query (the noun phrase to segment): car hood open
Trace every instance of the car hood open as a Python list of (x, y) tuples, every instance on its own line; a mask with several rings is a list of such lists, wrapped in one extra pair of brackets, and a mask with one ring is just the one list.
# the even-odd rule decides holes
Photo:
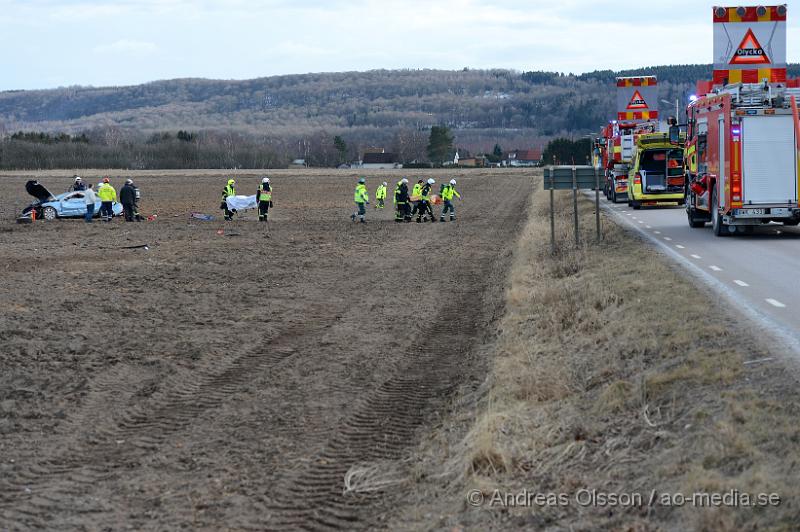
[(48, 189), (41, 184), (35, 180), (31, 180), (26, 182), (25, 188), (28, 193), (42, 203), (52, 200), (53, 196)]

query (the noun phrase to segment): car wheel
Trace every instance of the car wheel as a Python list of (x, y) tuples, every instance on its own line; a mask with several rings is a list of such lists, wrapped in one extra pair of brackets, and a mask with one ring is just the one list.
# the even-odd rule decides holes
[(47, 220), (55, 220), (57, 217), (57, 212), (55, 208), (48, 206), (43, 209), (42, 214), (44, 219)]

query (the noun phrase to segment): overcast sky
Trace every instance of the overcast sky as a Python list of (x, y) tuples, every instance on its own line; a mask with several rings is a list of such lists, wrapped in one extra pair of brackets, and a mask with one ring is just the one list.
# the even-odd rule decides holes
[[(75, 85), (124, 85), (182, 77), (244, 79), (281, 74), (400, 68), (501, 68), (579, 72), (666, 64), (712, 62), (711, 7), (716, 2), (677, 0), (666, 2), (606, 0), (259, 0), (122, 0), (112, 1), (74, 0), (0, 0), (0, 90), (45, 88)], [(794, 39), (800, 20), (789, 3), (788, 60), (797, 62), (800, 39)]]

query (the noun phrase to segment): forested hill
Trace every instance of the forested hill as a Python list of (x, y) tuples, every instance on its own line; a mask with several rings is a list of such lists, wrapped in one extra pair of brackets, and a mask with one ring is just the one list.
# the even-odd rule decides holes
[[(620, 72), (599, 71), (578, 75), (544, 72), (519, 72), (504, 70), (413, 70), (354, 72), (279, 76), (239, 81), (181, 79), (154, 82), (135, 86), (98, 88), (74, 87), (48, 90), (0, 92), (0, 134), (19, 130), (76, 133), (112, 127), (145, 135), (168, 130), (231, 130), (240, 133), (292, 138), (320, 131), (350, 137), (360, 142), (374, 139), (378, 143), (403, 130), (421, 131), (437, 123), (452, 127), (460, 144), (476, 146), (505, 138), (513, 143), (563, 134), (573, 135), (596, 130), (613, 115), (614, 77), (618, 75), (658, 75), (661, 100), (685, 99), (692, 91), (696, 80), (710, 78), (711, 65), (680, 65), (642, 68)], [(790, 75), (800, 75), (800, 65), (791, 66)]]

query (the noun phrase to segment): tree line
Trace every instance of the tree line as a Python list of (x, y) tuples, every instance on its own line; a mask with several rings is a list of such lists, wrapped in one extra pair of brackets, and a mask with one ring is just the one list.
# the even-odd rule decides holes
[[(158, 169), (246, 168), (285, 168), (293, 159), (303, 159), (310, 167), (332, 167), (359, 159), (366, 145), (358, 140), (350, 141), (341, 136), (320, 131), (303, 137), (289, 138), (264, 136), (260, 137), (233, 132), (201, 131), (160, 132), (145, 136), (114, 127), (97, 129), (74, 136), (65, 134), (53, 135), (41, 132), (17, 132), (0, 141), (0, 170), (79, 168)], [(387, 150), (397, 154), (398, 161), (440, 165), (452, 154), (454, 137), (450, 129), (445, 126), (434, 126), (429, 132), (400, 130), (389, 141)]]

